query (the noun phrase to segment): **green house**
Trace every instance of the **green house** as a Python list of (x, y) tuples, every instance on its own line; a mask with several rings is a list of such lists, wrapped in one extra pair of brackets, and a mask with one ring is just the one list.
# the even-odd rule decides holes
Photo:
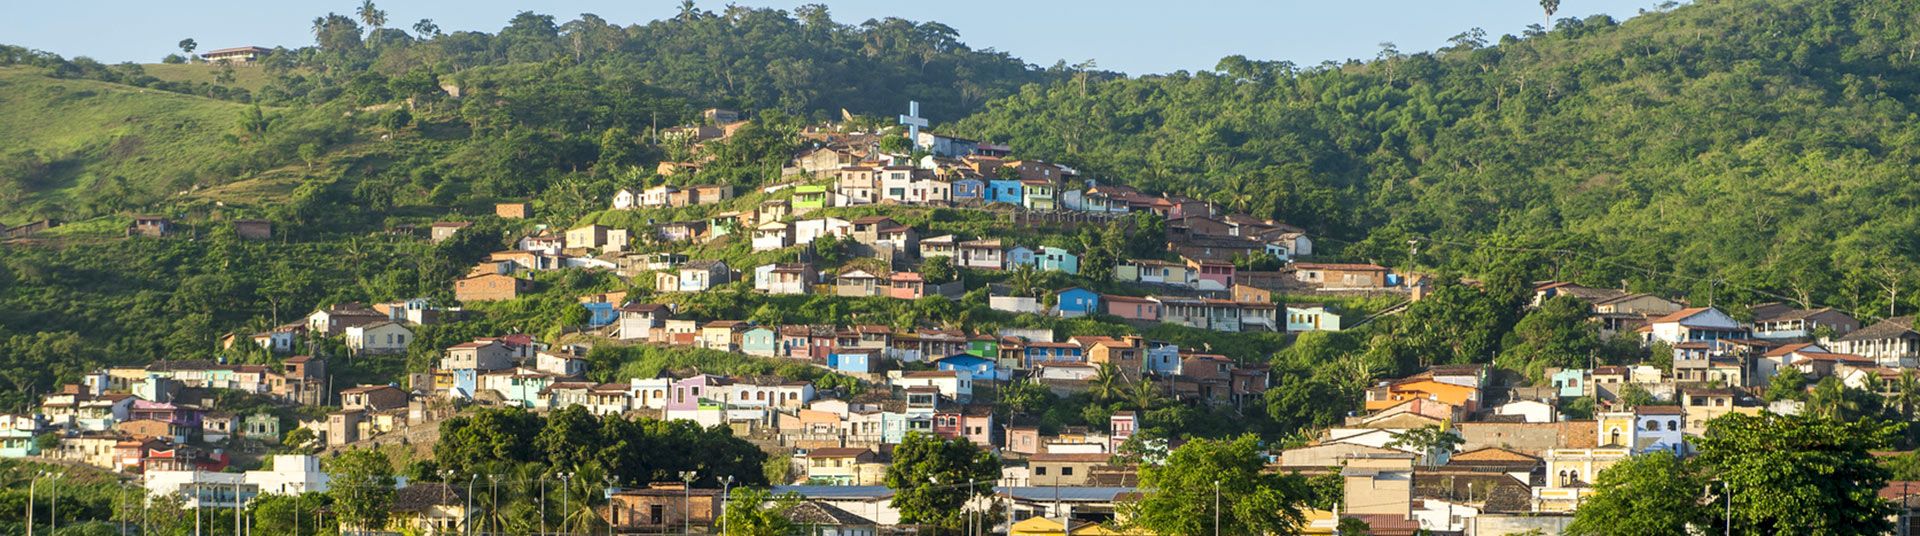
[(802, 185), (794, 188), (794, 195), (791, 207), (797, 211), (824, 208), (829, 206), (830, 193), (825, 185)]

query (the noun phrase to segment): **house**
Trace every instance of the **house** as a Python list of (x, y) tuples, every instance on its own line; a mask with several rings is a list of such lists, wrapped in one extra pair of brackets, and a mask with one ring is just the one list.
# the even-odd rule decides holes
[(919, 256), (923, 259), (931, 259), (937, 257), (955, 258), (958, 254), (956, 235), (949, 234), (934, 237), (926, 238), (919, 241)]
[(869, 349), (849, 348), (835, 351), (828, 356), (827, 361), (828, 368), (845, 373), (865, 374), (878, 372), (883, 359), (884, 351), (879, 349)]
[(390, 513), (385, 529), (396, 533), (431, 535), (437, 536), (463, 533), (466, 529), (462, 524), (473, 518), (465, 508), (473, 501), (466, 493), (467, 487), (435, 482), (416, 482), (408, 483), (395, 490), (389, 508)]
[(776, 263), (763, 265), (755, 269), (754, 289), (775, 295), (796, 295), (809, 293), (819, 273), (809, 263), (783, 264)]
[(641, 190), (640, 199), (640, 205), (643, 207), (656, 208), (672, 206), (672, 197), (680, 191), (671, 185), (660, 185)]
[(733, 320), (716, 320), (701, 326), (696, 346), (702, 348), (731, 352), (736, 352), (740, 347), (740, 338), (750, 325), (743, 321)]
[(1234, 276), (1235, 266), (1228, 262), (1182, 258), (1189, 271), (1193, 274), (1192, 283), (1195, 288), (1202, 290), (1228, 290), (1234, 286)]
[(835, 295), (846, 297), (857, 297), (880, 296), (889, 288), (891, 284), (883, 284), (881, 278), (864, 270), (854, 269), (842, 273), (837, 276), (835, 283)]
[(629, 210), (640, 206), (641, 195), (628, 188), (622, 188), (613, 195), (611, 202), (611, 208), (615, 210)]
[(682, 264), (671, 278), (664, 277), (668, 274), (657, 274), (656, 282), (661, 285), (656, 288), (662, 291), (697, 292), (709, 290), (718, 285), (732, 283), (732, 271), (723, 260), (695, 260)]
[(1035, 252), (1030, 248), (1017, 245), (1006, 250), (1005, 257), (1005, 266), (1009, 269), (1014, 269), (1020, 266), (1031, 266), (1035, 264)]
[(162, 237), (175, 231), (173, 224), (168, 218), (157, 216), (136, 216), (125, 232), (127, 236)]
[(800, 245), (810, 244), (818, 238), (826, 236), (846, 237), (851, 234), (852, 226), (850, 221), (829, 217), (814, 219), (794, 221), (794, 243)]
[(1025, 206), (1025, 200), (1023, 193), (1023, 183), (1016, 179), (994, 179), (988, 181), (985, 201), (989, 203), (1002, 203)]
[(664, 304), (642, 303), (637, 302), (627, 304), (619, 308), (619, 318), (616, 330), (617, 337), (624, 340), (652, 340), (659, 329), (672, 314), (672, 309)]
[(624, 229), (617, 229), (602, 225), (595, 224), (568, 230), (565, 234), (566, 248), (580, 248), (610, 252), (617, 252), (625, 250), (629, 241), (628, 232)]
[(677, 242), (688, 242), (701, 240), (707, 236), (710, 225), (705, 221), (678, 221), (658, 224), (654, 228), (654, 234), (657, 241), (670, 243)]
[(373, 355), (403, 353), (413, 338), (413, 332), (401, 324), (389, 321), (350, 327), (345, 330), (345, 343), (350, 350), (357, 354), (369, 354)]
[(1043, 364), (1072, 363), (1077, 364), (1086, 362), (1085, 349), (1073, 342), (1061, 343), (1041, 340), (1039, 341), (1028, 341), (1025, 345), (1022, 365), (1030, 368)]
[(1286, 307), (1286, 331), (1291, 332), (1318, 331), (1341, 331), (1341, 318), (1339, 314), (1330, 310), (1326, 305), (1306, 303), (1288, 303)]
[(1056, 201), (1056, 190), (1055, 181), (1044, 179), (1027, 179), (1020, 181), (1023, 197), (1023, 206), (1029, 210), (1042, 211), (1052, 211), (1058, 208)]
[(1830, 337), (1843, 336), (1861, 327), (1860, 322), (1852, 316), (1829, 307), (1810, 309), (1795, 308), (1779, 303), (1768, 303), (1751, 307), (1753, 332), (1755, 337), (1763, 339), (1801, 339), (1812, 338), (1817, 330), (1824, 328)]
[(838, 169), (835, 186), (841, 206), (852, 206), (873, 204), (878, 201), (880, 188), (879, 176), (874, 168), (865, 166), (849, 166)]
[(344, 410), (357, 410), (378, 411), (405, 408), (407, 403), (407, 393), (398, 388), (390, 385), (364, 385), (344, 390), (340, 394), (341, 405)]
[(793, 188), (794, 192), (791, 201), (791, 210), (794, 215), (802, 215), (815, 210), (832, 206), (830, 193), (825, 185), (801, 185)]
[(1028, 456), (1028, 465), (1031, 486), (1050, 486), (1073, 487), (1087, 486), (1094, 467), (1108, 465), (1112, 455), (1103, 453), (1048, 453), (1044, 452)]
[(720, 489), (689, 488), (685, 483), (655, 483), (640, 489), (627, 489), (611, 488), (607, 507), (598, 509), (602, 521), (610, 526), (610, 530), (622, 533), (663, 533), (682, 530), (687, 525), (700, 527), (703, 531), (714, 524), (718, 510)]
[(752, 240), (752, 251), (765, 251), (781, 249), (794, 245), (792, 228), (788, 223), (777, 221), (771, 221), (760, 224), (755, 228)]
[(967, 241), (959, 244), (958, 251), (960, 256), (958, 266), (965, 268), (993, 270), (1000, 270), (1006, 266), (1001, 241), (996, 239)]
[(1384, 409), (1412, 399), (1427, 399), (1451, 406), (1460, 407), (1470, 413), (1478, 410), (1481, 397), (1481, 393), (1478, 387), (1457, 384), (1428, 377), (1415, 376), (1410, 378), (1384, 383), (1384, 385), (1367, 390), (1365, 406), (1369, 411)]
[(272, 49), (256, 46), (235, 47), (216, 49), (200, 54), (201, 59), (209, 63), (228, 63), (243, 64), (255, 62), (272, 53)]
[(1077, 317), (1100, 312), (1099, 305), (1100, 294), (1087, 289), (1075, 287), (1057, 292), (1057, 303), (1056, 310), (1061, 317)]
[(472, 222), (436, 222), (430, 225), (430, 238), (432, 242), (437, 243), (444, 241), (452, 237), (461, 230), (471, 226)]
[(1063, 272), (1069, 274), (1079, 274), (1079, 257), (1064, 249), (1044, 245), (1035, 255), (1033, 262), (1037, 269)]
[(1151, 259), (1137, 259), (1120, 262), (1114, 269), (1114, 279), (1118, 281), (1179, 286), (1190, 286), (1192, 278), (1188, 267), (1183, 264)]
[(1913, 330), (1915, 316), (1901, 316), (1887, 319), (1845, 334), (1831, 341), (1831, 347), (1834, 352), (1868, 357), (1883, 365), (1904, 368), (1920, 367), (1920, 333)]
[(1370, 264), (1303, 263), (1294, 264), (1296, 278), (1303, 282), (1329, 289), (1374, 289), (1386, 287), (1387, 268)]
[(457, 301), (466, 302), (497, 301), (515, 299), (522, 293), (532, 291), (533, 281), (502, 274), (486, 274), (457, 280), (455, 286), (455, 297)]
[(1123, 377), (1137, 380), (1142, 378), (1146, 369), (1144, 360), (1146, 347), (1145, 340), (1137, 336), (1109, 337), (1077, 336), (1069, 339), (1075, 344), (1085, 349), (1087, 363), (1098, 365), (1111, 365), (1121, 373)]
[(940, 395), (962, 403), (971, 401), (973, 389), (973, 378), (969, 372), (961, 370), (917, 371), (910, 372), (896, 370), (888, 372), (888, 385), (904, 389), (916, 387), (929, 387), (937, 389)]
[(984, 201), (986, 193), (986, 182), (980, 179), (968, 177), (955, 180), (951, 183), (950, 202), (956, 205), (973, 205)]
[(1158, 322), (1161, 318), (1160, 303), (1152, 299), (1128, 296), (1114, 295), (1101, 295), (1099, 300), (1104, 303), (1104, 313), (1128, 320), (1150, 322)]
[(1659, 341), (1671, 345), (1675, 345), (1690, 341), (1716, 341), (1724, 339), (1743, 338), (1749, 333), (1739, 322), (1720, 310), (1710, 307), (1699, 307), (1680, 310), (1668, 315), (1648, 320), (1650, 330), (1646, 334), (1647, 342)]
[(495, 208), (496, 216), (503, 219), (523, 219), (531, 217), (531, 207), (530, 203), (522, 202), (510, 202), (506, 203), (496, 203)]
[(807, 485), (872, 486), (884, 485), (887, 464), (877, 452), (866, 448), (818, 448), (809, 450), (806, 454)]
[(958, 370), (968, 372), (973, 378), (990, 381), (1006, 380), (1005, 372), (998, 369), (996, 360), (969, 354), (955, 354), (932, 360), (937, 370)]

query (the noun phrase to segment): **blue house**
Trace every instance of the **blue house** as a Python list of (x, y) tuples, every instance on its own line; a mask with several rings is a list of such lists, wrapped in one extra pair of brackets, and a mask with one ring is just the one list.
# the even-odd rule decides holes
[(940, 358), (934, 362), (938, 370), (947, 371), (961, 370), (969, 372), (972, 377), (977, 379), (988, 378), (995, 380), (1002, 380), (1007, 379), (1000, 376), (995, 360), (969, 354), (956, 354)]
[(1036, 268), (1043, 270), (1059, 271), (1069, 274), (1078, 274), (1078, 257), (1064, 249), (1048, 246), (1043, 246), (1034, 258)]
[(988, 181), (988, 190), (986, 200), (990, 202), (997, 202), (1015, 204), (1024, 204), (1024, 196), (1022, 183), (1018, 180), (996, 180)]
[(956, 204), (975, 201), (984, 201), (986, 193), (986, 183), (980, 179), (966, 178), (953, 181), (949, 195), (952, 202)]
[(1587, 387), (1584, 383), (1586, 379), (1587, 369), (1568, 368), (1555, 372), (1551, 377), (1551, 382), (1555, 389), (1557, 396), (1564, 398), (1576, 398), (1585, 396)]
[(462, 368), (452, 370), (453, 382), (453, 387), (461, 397), (469, 398), (474, 397), (478, 390), (478, 377), (480, 373), (477, 369), (469, 368)]
[(590, 327), (599, 327), (609, 325), (618, 320), (618, 312), (616, 309), (617, 304), (609, 302), (592, 302), (580, 304), (590, 312), (590, 316), (587, 324)]
[(1099, 312), (1099, 294), (1083, 288), (1076, 287), (1063, 290), (1057, 293), (1058, 300), (1057, 307), (1060, 317), (1076, 317)]
[(1025, 366), (1030, 368), (1043, 363), (1085, 363), (1086, 359), (1083, 348), (1073, 343), (1062, 343), (1035, 341), (1028, 343), (1025, 349)]
[(839, 372), (850, 373), (871, 373), (876, 371), (881, 359), (880, 352), (876, 350), (853, 350), (849, 349), (829, 354), (828, 359), (828, 367)]
[(752, 328), (742, 333), (740, 345), (742, 353), (763, 357), (775, 357), (780, 354), (778, 346), (779, 336), (777, 331), (771, 328), (762, 326)]
[(1023, 265), (1033, 265), (1035, 258), (1035, 252), (1031, 249), (1024, 246), (1016, 246), (1006, 251), (1006, 266), (1010, 269)]

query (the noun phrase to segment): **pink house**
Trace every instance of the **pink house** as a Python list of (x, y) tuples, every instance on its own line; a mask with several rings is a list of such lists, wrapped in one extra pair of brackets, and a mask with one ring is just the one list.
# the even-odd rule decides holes
[(889, 276), (890, 284), (888, 296), (899, 299), (917, 299), (926, 295), (925, 291), (926, 283), (920, 274), (915, 272), (894, 272)]
[(1234, 283), (1235, 268), (1231, 263), (1218, 261), (1200, 260), (1182, 257), (1195, 279), (1195, 287), (1204, 290), (1223, 290), (1230, 289)]
[(1107, 314), (1129, 320), (1148, 321), (1159, 321), (1161, 317), (1160, 303), (1150, 299), (1130, 296), (1108, 295), (1102, 295), (1100, 300), (1104, 305)]

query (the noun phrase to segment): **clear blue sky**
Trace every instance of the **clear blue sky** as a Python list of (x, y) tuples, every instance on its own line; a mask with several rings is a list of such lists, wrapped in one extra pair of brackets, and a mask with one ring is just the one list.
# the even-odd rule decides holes
[[(1139, 74), (1212, 68), (1220, 57), (1239, 53), (1254, 59), (1291, 61), (1304, 65), (1376, 54), (1380, 41), (1394, 42), (1404, 52), (1434, 49), (1462, 30), (1480, 26), (1494, 38), (1543, 20), (1538, 0), (1209, 0), (1183, 2), (1111, 0), (975, 0), (936, 2), (921, 0), (824, 0), (835, 20), (848, 24), (886, 16), (942, 22), (956, 28), (971, 47), (1000, 49), (1042, 67), (1062, 59), (1072, 63), (1095, 58), (1101, 68)], [(183, 38), (195, 38), (203, 50), (238, 45), (299, 46), (310, 44), (310, 20), (329, 11), (350, 14), (358, 4), (351, 0), (314, 1), (306, 0), (171, 2), (148, 0), (17, 1), (0, 20), (0, 42), (45, 50), (68, 57), (87, 56), (106, 62), (157, 62)], [(679, 0), (375, 0), (389, 14), (390, 26), (407, 28), (420, 18), (431, 18), (445, 31), (466, 30), (497, 31), (517, 11), (532, 10), (567, 20), (591, 12), (622, 26), (674, 15)], [(1660, 0), (1564, 0), (1556, 18), (1608, 14), (1623, 20)], [(808, 1), (739, 0), (741, 5), (790, 9)], [(700, 8), (718, 11), (726, 4), (719, 0), (699, 0)]]

